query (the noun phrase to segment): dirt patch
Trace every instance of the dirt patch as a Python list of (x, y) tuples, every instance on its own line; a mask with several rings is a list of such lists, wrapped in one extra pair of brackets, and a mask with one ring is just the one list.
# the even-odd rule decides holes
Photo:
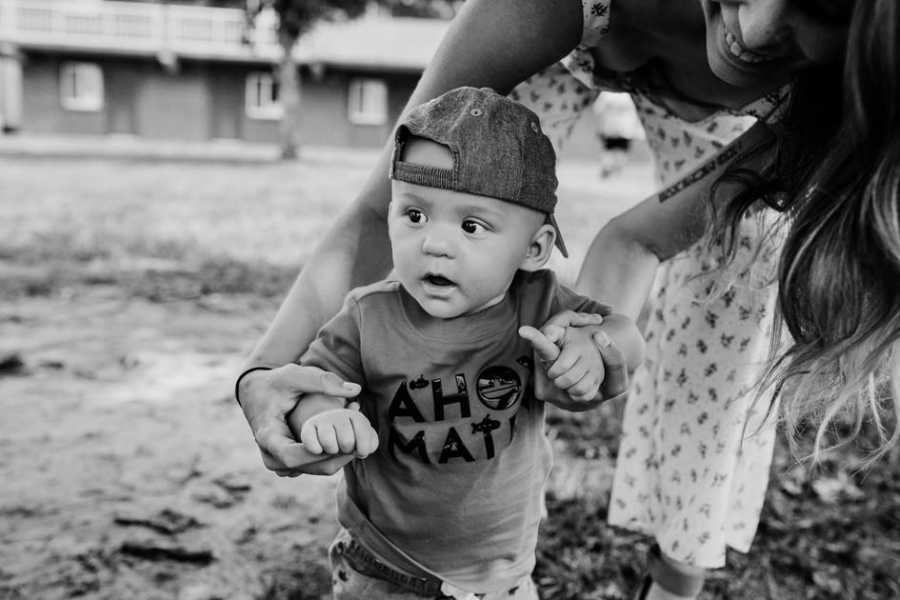
[(208, 297), (200, 301), (154, 302), (96, 286), (58, 295), (6, 302), (0, 314), (0, 383), (4, 418), (0, 422), (0, 477), (5, 484), (0, 505), (0, 596), (14, 598), (199, 598), (323, 597), (324, 546), (334, 533), (331, 504), (332, 478), (279, 479), (263, 469), (247, 427), (231, 396), (231, 379), (243, 350), (258, 336), (275, 305), (250, 296)]

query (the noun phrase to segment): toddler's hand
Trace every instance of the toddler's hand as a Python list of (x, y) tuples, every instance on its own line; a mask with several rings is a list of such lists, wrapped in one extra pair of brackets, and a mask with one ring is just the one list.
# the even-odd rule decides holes
[(584, 327), (559, 327), (547, 328), (542, 332), (532, 327), (526, 326), (519, 329), (521, 336), (531, 342), (539, 363), (555, 387), (576, 402), (589, 402), (596, 399), (605, 376), (604, 362), (594, 340), (592, 328)]
[(368, 419), (360, 412), (357, 404), (353, 403), (347, 408), (328, 410), (309, 417), (304, 423), (300, 432), (300, 441), (309, 452), (315, 454), (355, 454), (359, 458), (364, 458), (376, 450), (378, 445), (377, 434)]

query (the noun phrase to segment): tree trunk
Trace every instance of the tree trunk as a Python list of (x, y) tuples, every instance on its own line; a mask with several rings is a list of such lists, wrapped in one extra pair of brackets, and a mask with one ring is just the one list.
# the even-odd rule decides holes
[(301, 100), (301, 83), (292, 51), (298, 39), (282, 33), (279, 36), (279, 41), (282, 48), (282, 55), (279, 66), (279, 73), (280, 99), (283, 110), (279, 131), (282, 159), (294, 159), (298, 157), (299, 143), (299, 131)]

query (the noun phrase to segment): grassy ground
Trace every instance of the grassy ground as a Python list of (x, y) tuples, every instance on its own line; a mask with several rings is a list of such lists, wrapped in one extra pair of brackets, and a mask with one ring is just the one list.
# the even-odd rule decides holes
[[(863, 443), (832, 453), (815, 470), (793, 459), (782, 434), (776, 449), (764, 511), (750, 554), (729, 553), (727, 567), (712, 573), (701, 599), (885, 599), (900, 598), (900, 483), (897, 479), (900, 451), (895, 450), (869, 470), (859, 470), (866, 440), (875, 440), (874, 430), (863, 433)], [(608, 498), (590, 494), (574, 494), (561, 498), (551, 494), (548, 504), (550, 516), (543, 530), (536, 576), (542, 583), (543, 600), (624, 598), (623, 592), (637, 587), (649, 541), (642, 536), (604, 526)], [(576, 419), (559, 412), (551, 418), (552, 429), (566, 442), (560, 444), (566, 456), (610, 457), (614, 462), (620, 419), (614, 406)]]
[[(12, 334), (0, 339), (0, 407), (23, 408), (9, 394), (27, 378), (51, 390), (58, 372), (71, 370), (44, 357), (34, 370), (20, 349), (29, 347), (29, 337), (59, 326), (60, 306), (85, 320), (65, 336), (98, 336), (105, 321), (83, 315), (99, 311), (98, 292), (105, 303), (140, 302), (157, 320), (132, 323), (135, 330), (170, 325), (161, 338), (192, 337), (192, 351), (237, 355), (259, 334), (314, 244), (322, 237), (333, 215), (351, 200), (367, 173), (359, 164), (230, 164), (78, 160), (0, 159), (4, 179), (0, 210), (0, 297), (18, 309), (0, 315)], [(730, 555), (728, 568), (713, 575), (703, 598), (900, 598), (900, 489), (897, 452), (866, 472), (854, 472), (861, 449), (849, 447), (814, 472), (796, 466), (783, 444), (777, 450), (767, 505), (752, 553)], [(588, 415), (552, 414), (550, 423), (558, 456), (548, 501), (550, 516), (543, 529), (536, 575), (544, 600), (626, 598), (638, 581), (648, 541), (643, 537), (604, 526), (608, 490), (617, 447), (619, 407), (609, 406)], [(187, 597), (238, 597), (227, 593), (203, 596), (182, 583), (213, 567), (200, 565), (143, 572), (139, 566), (150, 558), (131, 555), (118, 563), (100, 542), (97, 550), (74, 552), (62, 575), (50, 581), (25, 567), (0, 566), (0, 597), (117, 597), (104, 591), (126, 576)], [(600, 182), (593, 167), (571, 164), (562, 168), (560, 223), (573, 256), (566, 263), (555, 258), (554, 266), (570, 280), (594, 230), (610, 216), (644, 195), (651, 187), (647, 164), (630, 165), (621, 175)], [(251, 566), (265, 574), (246, 594), (266, 598), (321, 598), (327, 591), (327, 575), (316, 537), (306, 545), (288, 545), (280, 556), (272, 546), (258, 545)], [(0, 531), (0, 543), (9, 553), (42, 555), (27, 544), (39, 530), (55, 535), (38, 513), (22, 526)], [(19, 486), (15, 494), (0, 492), (0, 515), (22, 514), (22, 500), (43, 493)], [(251, 466), (254, 490), (265, 487), (275, 509), (286, 503), (283, 486), (276, 495), (261, 468)], [(216, 547), (220, 563), (245, 546), (248, 528), (234, 541)], [(0, 463), (9, 481), (25, 475), (13, 452)], [(103, 404), (105, 411), (121, 411), (114, 396), (96, 398), (86, 391), (80, 402)], [(230, 407), (217, 398), (208, 410), (219, 420)], [(99, 538), (113, 535), (114, 527), (99, 519)], [(135, 598), (161, 597), (138, 584)], [(121, 354), (118, 367), (127, 371), (131, 354)], [(188, 443), (197, 430), (174, 432)], [(92, 385), (92, 379), (77, 374), (81, 385)], [(78, 481), (77, 468), (66, 476)], [(242, 424), (229, 421), (237, 433)]]

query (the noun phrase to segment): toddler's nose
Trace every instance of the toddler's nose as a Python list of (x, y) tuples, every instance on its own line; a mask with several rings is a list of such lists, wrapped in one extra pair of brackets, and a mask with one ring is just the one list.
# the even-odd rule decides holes
[(429, 256), (452, 257), (453, 253), (452, 242), (447, 235), (445, 235), (438, 231), (434, 231), (424, 236), (422, 244), (422, 252)]

